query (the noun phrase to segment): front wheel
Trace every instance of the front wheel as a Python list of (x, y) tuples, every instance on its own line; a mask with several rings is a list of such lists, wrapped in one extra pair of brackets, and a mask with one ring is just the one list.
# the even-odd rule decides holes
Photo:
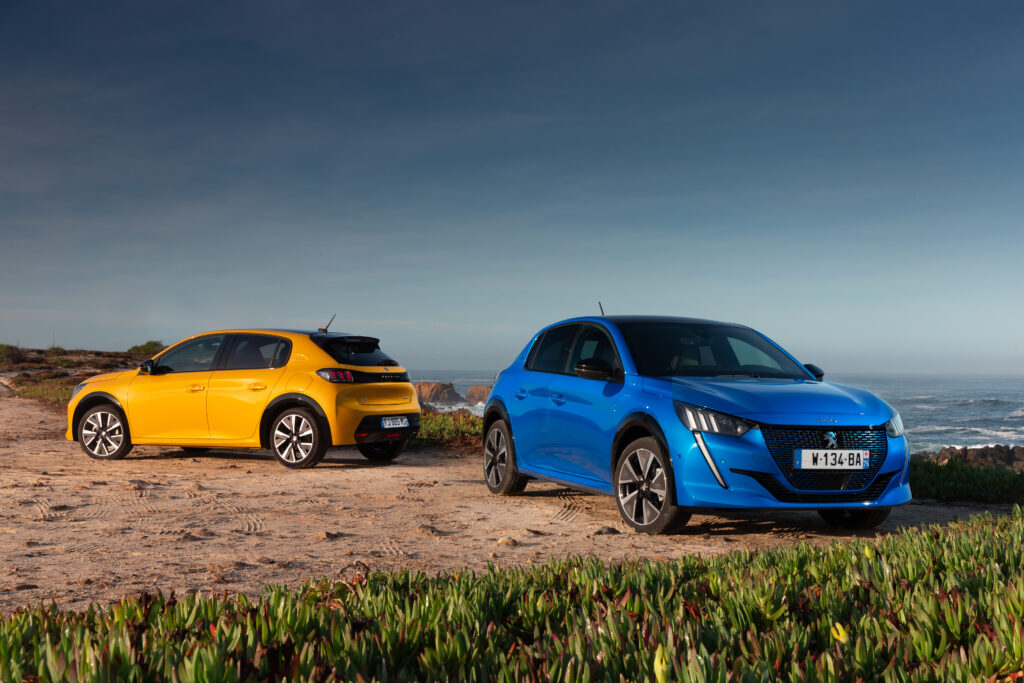
[(406, 439), (401, 439), (395, 441), (364, 443), (357, 444), (358, 451), (370, 461), (379, 463), (392, 461), (401, 454), (406, 445)]
[(321, 430), (312, 414), (302, 408), (291, 408), (282, 412), (274, 421), (271, 427), (271, 449), (278, 461), (288, 468), (297, 469), (313, 467), (321, 460), (326, 452), (327, 444)]
[(89, 457), (102, 460), (118, 460), (124, 458), (133, 447), (125, 418), (119, 409), (110, 404), (102, 404), (87, 411), (81, 421), (79, 431), (79, 441), (82, 449)]
[(484, 440), (483, 459), (485, 480), (488, 488), (492, 493), (500, 495), (512, 495), (523, 492), (529, 479), (519, 473), (516, 460), (514, 446), (508, 426), (504, 420), (497, 420), (490, 425)]
[(625, 448), (616, 468), (615, 477), (616, 500), (621, 517), (634, 530), (650, 534), (666, 533), (684, 525), (690, 519), (690, 513), (675, 505), (673, 493), (674, 482), (672, 470), (667, 457), (658, 441), (652, 437), (645, 437), (634, 441)]
[(875, 528), (887, 519), (891, 511), (890, 507), (879, 507), (864, 509), (825, 509), (817, 511), (823, 520), (831, 525), (853, 530), (862, 530)]

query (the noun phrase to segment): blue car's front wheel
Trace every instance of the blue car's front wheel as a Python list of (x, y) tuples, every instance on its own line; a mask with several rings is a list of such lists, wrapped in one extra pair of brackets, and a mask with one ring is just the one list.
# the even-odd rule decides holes
[(484, 439), (483, 459), (485, 480), (489, 490), (493, 493), (501, 495), (513, 495), (521, 492), (525, 489), (528, 479), (519, 473), (516, 461), (514, 443), (507, 423), (503, 420), (497, 420), (489, 426)]
[(625, 522), (635, 530), (651, 534), (667, 533), (683, 525), (690, 519), (690, 514), (674, 504), (674, 476), (666, 454), (657, 440), (651, 436), (635, 440), (627, 445), (618, 461), (615, 474), (615, 494), (620, 514)]

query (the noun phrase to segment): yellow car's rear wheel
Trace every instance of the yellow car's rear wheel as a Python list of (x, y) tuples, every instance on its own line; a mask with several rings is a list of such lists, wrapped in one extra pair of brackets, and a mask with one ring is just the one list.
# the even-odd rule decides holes
[(396, 458), (404, 450), (406, 443), (405, 439), (392, 441), (356, 444), (361, 454), (369, 460), (375, 462), (388, 462)]
[(270, 432), (270, 447), (278, 461), (284, 466), (295, 469), (314, 467), (323, 457), (328, 447), (321, 429), (313, 415), (307, 410), (300, 408), (289, 408), (280, 413), (273, 421)]

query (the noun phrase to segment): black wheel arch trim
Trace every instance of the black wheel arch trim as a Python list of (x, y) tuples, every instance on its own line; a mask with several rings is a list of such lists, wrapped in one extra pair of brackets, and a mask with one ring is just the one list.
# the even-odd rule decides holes
[(500, 399), (492, 399), (485, 408), (483, 418), (483, 427), (481, 441), (482, 444), (486, 440), (487, 432), (491, 424), (499, 419), (504, 421), (508, 427), (513, 446), (513, 452), (515, 452), (515, 438), (510, 419), (507, 411), (503, 403)]
[(613, 474), (613, 479), (616, 465), (621, 452), (627, 444), (624, 437), (635, 427), (643, 427), (658, 442), (671, 462), (671, 455), (665, 435), (657, 421), (647, 413), (637, 412), (624, 418), (616, 430), (610, 455), (610, 470)]
[(294, 406), (300, 406), (311, 410), (318, 422), (327, 440), (328, 446), (333, 445), (333, 440), (327, 415), (319, 403), (307, 395), (299, 393), (287, 393), (276, 397), (268, 403), (263, 412), (260, 423), (259, 434), (261, 446), (265, 448), (269, 447), (269, 432), (273, 419), (281, 409)]
[[(111, 403), (120, 411), (126, 422), (128, 422), (128, 416), (121, 402), (116, 397), (109, 393), (104, 391), (94, 391), (85, 395), (78, 401), (72, 418), (73, 436), (75, 440), (79, 440), (79, 430), (81, 421), (85, 414), (89, 410), (104, 403)], [(130, 438), (130, 423), (125, 425), (129, 432)]]

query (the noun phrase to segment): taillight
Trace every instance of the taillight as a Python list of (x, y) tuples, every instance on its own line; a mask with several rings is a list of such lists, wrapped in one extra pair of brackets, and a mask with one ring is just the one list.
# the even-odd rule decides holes
[(352, 373), (348, 370), (333, 368), (319, 369), (316, 374), (326, 381), (334, 383), (352, 383), (355, 381)]

